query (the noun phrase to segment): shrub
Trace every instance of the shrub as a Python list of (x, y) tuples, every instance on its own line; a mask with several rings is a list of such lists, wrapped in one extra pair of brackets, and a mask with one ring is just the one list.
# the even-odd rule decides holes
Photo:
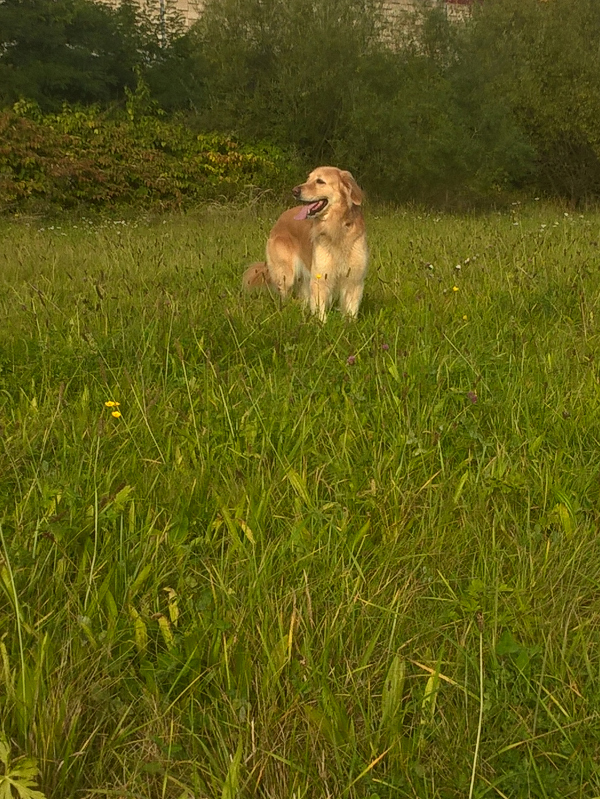
[[(8, 111), (3, 123), (15, 152), (4, 141), (2, 165), (5, 205), (39, 197), (57, 204), (131, 202), (179, 206), (218, 194), (230, 197), (248, 183), (275, 188), (296, 178), (281, 152), (296, 152), (306, 167), (328, 162), (350, 169), (371, 194), (390, 201), (470, 202), (501, 198), (506, 191), (526, 189), (578, 200), (600, 196), (600, 49), (589, 45), (600, 38), (600, 4), (595, 0), (489, 0), (474, 4), (471, 20), (450, 24), (443, 11), (424, 2), (421, 15), (384, 21), (378, 0), (207, 0), (201, 20), (185, 35), (171, 24), (172, 35), (162, 43), (155, 23), (137, 12), (129, 0), (115, 10), (99, 10), (91, 0), (6, 0), (0, 3), (0, 31), (6, 21), (11, 34), (0, 35), (0, 101), (16, 93), (39, 99), (46, 113), (62, 98), (104, 102), (127, 97), (127, 115), (111, 116), (99, 110), (68, 111), (17, 123)], [(186, 112), (200, 136), (187, 130), (180, 118), (167, 122), (155, 105), (174, 113)], [(32, 8), (52, 16), (46, 41), (32, 15)], [(146, 81), (153, 96), (132, 91), (136, 76)], [(270, 141), (276, 149), (243, 147), (238, 141)], [(98, 36), (89, 34), (98, 13)], [(44, 125), (48, 139), (40, 138), (38, 125)]]
[(383, 49), (366, 59), (354, 85), (353, 103), (335, 141), (335, 158), (364, 173), (363, 183), (381, 197), (390, 200), (414, 200), (450, 204), (498, 197), (500, 192), (519, 184), (529, 171), (533, 152), (506, 102), (490, 90), (485, 69), (473, 70), (462, 61), (467, 31), (452, 25), (435, 9), (422, 19), (411, 38), (396, 49)]
[(334, 151), (332, 145), (345, 118), (353, 96), (352, 86), (365, 56), (376, 40), (378, 15), (375, 0), (295, 0), (294, 4), (283, 0), (209, 0), (194, 32), (196, 48), (202, 55), (206, 87), (207, 106), (199, 113), (204, 124), (215, 124), (221, 129), (235, 129), (252, 138), (266, 136), (280, 145), (297, 147), (311, 165), (330, 160)]
[(589, 44), (600, 39), (600, 4), (593, 0), (487, 0), (473, 5), (473, 18), (460, 24), (449, 23), (441, 9), (427, 6), (412, 25), (406, 17), (385, 26), (374, 0), (297, 0), (293, 5), (283, 0), (210, 0), (194, 34), (206, 102), (200, 118), (223, 130), (236, 129), (242, 136), (266, 136), (281, 145), (297, 147), (308, 165), (329, 160), (352, 169), (371, 192), (387, 199), (455, 200), (498, 196), (505, 189), (533, 188), (576, 200), (600, 194), (600, 51)]
[(0, 5), (0, 103), (8, 105), (23, 97), (36, 101), (44, 110), (59, 110), (64, 100), (71, 103), (110, 102), (123, 98), (125, 86), (134, 87), (136, 82), (135, 65), (141, 62), (152, 63), (160, 54), (158, 26), (152, 19), (144, 15), (132, 0), (126, 0), (115, 7), (90, 0), (4, 0)]
[(282, 151), (270, 145), (243, 145), (234, 137), (221, 134), (197, 134), (182, 123), (157, 116), (135, 114), (135, 102), (128, 103), (129, 115), (112, 117), (96, 108), (74, 110), (67, 107), (60, 113), (43, 115), (34, 105), (21, 103), (12, 110), (0, 113), (0, 211), (13, 211), (25, 208), (69, 208), (81, 205), (101, 208), (131, 203), (144, 207), (179, 208), (217, 197), (230, 198), (254, 188), (276, 188), (291, 183), (289, 160)]
[(245, 136), (267, 135), (282, 146), (295, 146), (309, 165), (330, 161), (353, 170), (366, 188), (381, 198), (398, 201), (408, 199), (435, 200), (496, 194), (498, 189), (515, 184), (527, 173), (531, 151), (506, 103), (487, 90), (485, 72), (461, 70), (467, 30), (450, 24), (438, 9), (427, 9), (411, 28), (409, 18), (399, 19), (395, 26), (383, 22), (378, 5), (371, 0), (298, 0), (294, 5), (281, 0), (211, 0), (196, 30), (197, 46), (203, 53), (208, 100), (204, 116), (222, 129), (235, 129)]
[(541, 190), (553, 195), (565, 196), (574, 201), (600, 195), (600, 51), (596, 44), (600, 39), (600, 5), (594, 0), (554, 0), (550, 2), (535, 0), (488, 0), (476, 9), (463, 61), (474, 71), (484, 66), (490, 75), (490, 90), (511, 112), (535, 152), (533, 182)]

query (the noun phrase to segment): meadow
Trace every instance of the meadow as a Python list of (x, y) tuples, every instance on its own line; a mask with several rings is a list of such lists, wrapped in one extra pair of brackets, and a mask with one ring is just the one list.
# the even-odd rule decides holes
[(600, 212), (532, 202), (499, 212), (460, 215), (370, 207), (367, 220), (372, 257), (363, 306), (355, 324), (333, 313), (322, 326), (293, 302), (242, 295), (239, 285), (244, 266), (261, 256), (268, 231), (280, 207), (208, 208), (184, 216), (0, 221), (0, 795), (8, 797), (155, 799), (401, 799), (599, 797), (600, 793), (600, 275)]

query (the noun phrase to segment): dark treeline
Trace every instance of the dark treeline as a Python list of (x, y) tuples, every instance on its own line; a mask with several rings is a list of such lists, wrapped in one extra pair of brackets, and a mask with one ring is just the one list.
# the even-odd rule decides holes
[(209, 0), (201, 20), (187, 32), (172, 13), (164, 24), (144, 14), (129, 0), (114, 8), (87, 0), (0, 0), (0, 103), (7, 107), (22, 97), (36, 101), (46, 111), (58, 110), (64, 102), (118, 107), (141, 74), (157, 107), (170, 114), (184, 115), (196, 130), (232, 133), (248, 141), (267, 141), (282, 147), (308, 167), (327, 161), (352, 169), (362, 184), (380, 199), (449, 202), (499, 198), (514, 190), (537, 191), (576, 202), (600, 195), (600, 4), (595, 0), (484, 0), (474, 5), (470, 20), (450, 23), (441, 9), (429, 8), (418, 18), (387, 20), (374, 0)]

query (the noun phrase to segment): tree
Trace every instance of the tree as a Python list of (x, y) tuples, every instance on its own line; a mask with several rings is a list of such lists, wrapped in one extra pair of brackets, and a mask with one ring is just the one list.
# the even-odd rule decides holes
[(333, 142), (348, 104), (352, 102), (352, 83), (365, 53), (376, 40), (377, 0), (259, 0), (209, 0), (194, 32), (197, 50), (201, 53), (208, 99), (204, 117), (214, 125), (237, 130), (253, 138), (267, 138), (283, 145), (291, 144), (315, 163), (331, 158)]
[(126, 0), (116, 8), (89, 0), (0, 0), (0, 103), (6, 105), (22, 97), (37, 101), (42, 108), (50, 110), (60, 106), (64, 100), (71, 103), (111, 102), (123, 97), (125, 87), (134, 87), (136, 82), (135, 66), (151, 63), (159, 51), (158, 26), (142, 16), (137, 6), (130, 0)]
[(547, 3), (536, 0), (488, 0), (476, 8), (468, 58), (473, 68), (493, 64), (492, 88), (494, 95), (507, 105), (535, 151), (536, 174), (535, 179), (539, 189), (570, 198), (573, 202), (600, 194), (600, 23), (600, 4), (595, 0), (553, 0)]

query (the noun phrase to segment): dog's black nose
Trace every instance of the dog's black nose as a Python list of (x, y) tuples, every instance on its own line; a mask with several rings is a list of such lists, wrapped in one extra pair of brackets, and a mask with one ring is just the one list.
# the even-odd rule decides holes
[(295, 186), (292, 190), (292, 195), (293, 193), (294, 197), (298, 198), (301, 192), (301, 187), (299, 186)]

